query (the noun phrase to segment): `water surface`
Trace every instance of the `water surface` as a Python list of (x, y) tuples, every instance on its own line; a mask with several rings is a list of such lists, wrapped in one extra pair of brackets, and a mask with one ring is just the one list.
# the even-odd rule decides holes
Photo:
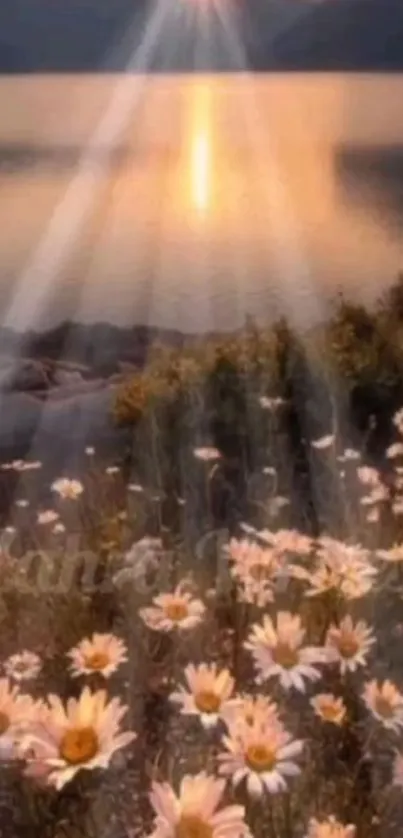
[[(212, 76), (31, 76), (0, 79), (0, 211), (3, 222), (0, 234), (0, 300), (3, 322), (21, 328), (34, 325), (45, 327), (67, 316), (82, 321), (143, 322), (189, 330), (230, 328), (242, 322), (247, 312), (263, 320), (282, 311), (301, 325), (326, 314), (329, 300), (340, 286), (355, 298), (372, 301), (403, 267), (402, 217), (403, 209), (403, 75), (238, 75)], [(116, 93), (131, 116), (115, 130), (96, 131)]]

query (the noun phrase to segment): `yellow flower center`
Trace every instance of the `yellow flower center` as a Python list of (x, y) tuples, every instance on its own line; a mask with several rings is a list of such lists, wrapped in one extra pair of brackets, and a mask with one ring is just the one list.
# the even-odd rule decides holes
[(110, 664), (110, 658), (106, 652), (95, 652), (85, 657), (85, 667), (94, 671), (100, 671)]
[(3, 712), (0, 712), (0, 735), (4, 734), (7, 730), (9, 728), (10, 722), (9, 716)]
[(386, 719), (390, 719), (394, 714), (394, 710), (390, 702), (385, 697), (381, 696), (377, 696), (374, 703), (374, 706), (376, 713)]
[(250, 577), (255, 581), (260, 582), (266, 581), (270, 579), (271, 575), (271, 569), (269, 565), (260, 563), (256, 563), (250, 567), (249, 572)]
[(175, 838), (213, 838), (213, 828), (200, 817), (196, 815), (192, 815), (182, 815), (175, 829)]
[(275, 767), (277, 760), (276, 751), (271, 749), (265, 745), (262, 744), (250, 745), (246, 752), (246, 762), (249, 768), (257, 772), (271, 771)]
[(188, 605), (182, 600), (177, 600), (171, 602), (165, 606), (165, 612), (167, 617), (173, 622), (180, 622), (185, 619), (188, 615)]
[(337, 722), (342, 720), (343, 715), (343, 710), (339, 706), (334, 703), (330, 702), (325, 702), (320, 705), (319, 709), (322, 716), (324, 720), (331, 722)]
[(97, 735), (92, 727), (69, 729), (64, 735), (60, 743), (59, 749), (61, 758), (71, 765), (76, 765), (83, 764), (91, 760), (97, 753), (99, 749), (99, 744)]
[(211, 691), (206, 690), (200, 692), (195, 695), (195, 703), (197, 708), (203, 713), (216, 713), (219, 711), (221, 704), (221, 700), (218, 695)]
[(272, 656), (275, 663), (286, 669), (290, 669), (297, 665), (299, 661), (298, 653), (295, 649), (291, 648), (288, 644), (279, 642), (273, 649), (272, 652)]
[(338, 640), (337, 643), (340, 655), (345, 658), (349, 659), (354, 657), (358, 653), (359, 649), (359, 644), (356, 639), (354, 635), (350, 634), (342, 634)]

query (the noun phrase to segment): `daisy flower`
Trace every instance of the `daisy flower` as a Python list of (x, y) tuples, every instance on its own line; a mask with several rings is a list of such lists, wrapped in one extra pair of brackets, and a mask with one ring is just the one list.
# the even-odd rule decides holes
[(393, 547), (386, 550), (377, 550), (377, 556), (382, 560), (391, 563), (397, 563), (403, 561), (403, 544), (398, 545), (396, 543)]
[(233, 731), (239, 728), (248, 727), (263, 727), (279, 725), (282, 726), (279, 716), (278, 705), (274, 702), (264, 695), (250, 695), (246, 694), (233, 701), (224, 706), (222, 710), (222, 718), (229, 729)]
[(329, 448), (334, 444), (335, 438), (336, 437), (332, 434), (326, 435), (311, 442), (312, 447), (318, 450), (323, 450)]
[(331, 816), (326, 819), (320, 821), (315, 818), (311, 818), (308, 825), (308, 831), (305, 836), (305, 838), (353, 838), (356, 834), (356, 827), (352, 824), (344, 825), (333, 816)]
[(403, 408), (399, 408), (395, 413), (393, 417), (393, 424), (400, 429), (401, 428), (399, 427), (403, 425)]
[(380, 684), (375, 678), (364, 685), (363, 699), (368, 709), (372, 714), (385, 728), (392, 729), (396, 731), (403, 726), (403, 695), (391, 681), (387, 680)]
[(201, 623), (205, 612), (205, 606), (201, 600), (193, 597), (190, 593), (185, 591), (185, 584), (180, 582), (173, 593), (160, 594), (153, 599), (153, 606), (140, 609), (139, 613), (145, 624), (152, 629), (165, 632), (169, 632), (175, 629), (191, 629)]
[(232, 561), (231, 574), (240, 587), (240, 597), (243, 601), (263, 607), (268, 603), (273, 601), (272, 585), (282, 568), (282, 564), (278, 552), (268, 547), (264, 548), (257, 544), (246, 539), (239, 540), (231, 539), (228, 548), (229, 556)]
[(221, 458), (221, 453), (217, 448), (205, 446), (206, 447), (199, 447), (194, 449), (193, 453), (196, 458), (203, 461), (208, 462), (217, 460)]
[(319, 540), (320, 546), (318, 550), (318, 564), (309, 577), (310, 587), (306, 595), (311, 597), (319, 595), (333, 589), (338, 591), (347, 599), (355, 599), (360, 598), (369, 592), (373, 586), (374, 578), (377, 574), (377, 568), (372, 565), (370, 561), (369, 552), (359, 545), (347, 545), (333, 538), (324, 537)]
[(65, 708), (59, 696), (48, 695), (46, 711), (36, 729), (25, 737), (23, 745), (26, 752), (27, 775), (44, 779), (50, 785), (59, 790), (72, 780), (81, 769), (91, 770), (107, 767), (114, 753), (134, 740), (137, 734), (131, 732), (120, 732), (120, 723), (127, 710), (117, 697), (108, 702), (106, 690), (91, 692), (87, 686), (77, 699), (70, 697)]
[(259, 403), (262, 408), (268, 410), (274, 410), (279, 407), (285, 404), (287, 402), (283, 398), (279, 397), (275, 397), (261, 396), (259, 399)]
[(65, 478), (60, 478), (53, 482), (51, 487), (61, 498), (71, 500), (77, 500), (79, 496), (83, 493), (84, 489), (83, 485), (77, 480)]
[(393, 444), (386, 449), (386, 457), (389, 459), (394, 459), (402, 455), (403, 453), (403, 443), (399, 442)]
[(194, 776), (186, 775), (180, 783), (179, 794), (175, 794), (170, 784), (153, 782), (150, 794), (150, 801), (155, 813), (153, 831), (149, 838), (230, 838), (246, 838), (250, 836), (249, 829), (245, 821), (245, 808), (240, 805), (220, 806), (225, 788), (225, 781), (202, 772)]
[(55, 534), (61, 534), (65, 532), (67, 530), (66, 529), (65, 525), (61, 522), (57, 522), (53, 528), (52, 527), (52, 532)]
[(329, 693), (322, 693), (313, 697), (310, 701), (310, 703), (318, 717), (325, 721), (333, 724), (340, 725), (344, 722), (347, 710), (342, 698), (338, 698)]
[(361, 458), (360, 452), (355, 449), (346, 448), (341, 455), (340, 454), (337, 458), (340, 462), (344, 462), (358, 460)]
[(303, 748), (303, 741), (293, 740), (290, 734), (282, 727), (276, 725), (263, 728), (259, 726), (253, 727), (246, 727), (234, 730), (231, 735), (222, 738), (226, 751), (218, 755), (220, 765), (219, 773), (230, 778), (235, 787), (245, 781), (247, 790), (251, 796), (261, 797), (266, 790), (271, 794), (287, 791), (287, 778), (297, 776), (300, 772), (300, 767), (294, 762), (295, 758), (300, 756)]
[(203, 664), (196, 666), (190, 664), (186, 667), (184, 672), (187, 688), (180, 687), (179, 691), (173, 692), (170, 697), (172, 701), (181, 705), (181, 713), (185, 715), (198, 715), (203, 726), (208, 728), (216, 725), (230, 700), (234, 689), (234, 680), (226, 668), (218, 672), (216, 664)]
[(112, 634), (107, 634), (95, 633), (89, 638), (85, 638), (75, 647), (70, 650), (67, 654), (71, 659), (71, 674), (75, 677), (84, 675), (99, 674), (108, 679), (118, 668), (122, 663), (127, 661), (127, 647), (121, 639)]
[(278, 678), (282, 687), (287, 690), (293, 687), (300, 691), (305, 693), (305, 679), (312, 681), (318, 680), (322, 676), (314, 665), (327, 662), (326, 652), (323, 648), (310, 646), (303, 646), (306, 632), (302, 627), (301, 618), (288, 612), (278, 612), (276, 624), (265, 614), (262, 623), (253, 625), (247, 642), (245, 646), (251, 653), (258, 672), (258, 681), (262, 682), (272, 677)]
[(265, 529), (258, 532), (258, 537), (267, 542), (281, 554), (290, 554), (307, 555), (311, 552), (313, 544), (312, 538), (294, 529), (280, 529), (275, 532)]
[(12, 686), (9, 679), (5, 678), (0, 679), (0, 758), (5, 759), (13, 759), (17, 754), (21, 739), (36, 719), (42, 705), (42, 702), (36, 702), (28, 695), (21, 694), (18, 686)]
[(42, 525), (46, 525), (54, 523), (58, 520), (59, 514), (53, 510), (46, 510), (38, 513), (37, 520), (38, 524)]
[(377, 486), (380, 481), (380, 477), (379, 473), (376, 468), (365, 466), (361, 466), (357, 468), (357, 476), (360, 482), (364, 485), (373, 486)]
[(8, 677), (16, 681), (33, 680), (39, 675), (42, 667), (42, 663), (40, 657), (34, 653), (26, 650), (22, 651), (22, 652), (11, 655), (4, 663), (4, 669)]
[(331, 625), (327, 633), (325, 646), (328, 652), (330, 662), (338, 663), (343, 674), (349, 671), (353, 672), (360, 666), (365, 666), (367, 657), (371, 647), (376, 642), (372, 631), (365, 621), (359, 621), (354, 625), (352, 618), (348, 615), (341, 622), (339, 626)]

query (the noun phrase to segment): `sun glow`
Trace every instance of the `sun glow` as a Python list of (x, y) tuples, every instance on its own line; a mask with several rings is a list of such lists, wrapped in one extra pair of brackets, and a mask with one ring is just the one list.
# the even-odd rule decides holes
[(211, 126), (209, 102), (209, 92), (207, 87), (203, 87), (195, 91), (195, 101), (193, 123), (193, 128), (191, 134), (191, 160), (190, 164), (191, 182), (191, 192), (192, 204), (199, 213), (204, 214), (209, 208), (211, 204), (212, 180), (212, 149)]

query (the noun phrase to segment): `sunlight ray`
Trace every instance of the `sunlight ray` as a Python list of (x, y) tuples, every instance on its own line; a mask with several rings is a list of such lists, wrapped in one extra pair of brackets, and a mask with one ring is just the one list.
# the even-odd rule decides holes
[[(111, 152), (126, 129), (143, 90), (144, 80), (141, 75), (136, 89), (127, 84), (125, 75), (117, 83), (111, 100), (83, 155), (81, 162), (54, 214), (44, 235), (17, 282), (17, 286), (4, 320), (5, 326), (12, 326), (22, 318), (27, 317), (32, 325), (45, 303), (53, 284), (83, 225), (94, 205), (98, 188), (107, 169)], [(126, 68), (126, 73), (144, 71), (160, 38), (170, 11), (170, 4), (165, 1), (159, 3), (147, 26), (141, 45), (131, 57)], [(27, 313), (27, 300), (29, 296), (29, 310)]]

